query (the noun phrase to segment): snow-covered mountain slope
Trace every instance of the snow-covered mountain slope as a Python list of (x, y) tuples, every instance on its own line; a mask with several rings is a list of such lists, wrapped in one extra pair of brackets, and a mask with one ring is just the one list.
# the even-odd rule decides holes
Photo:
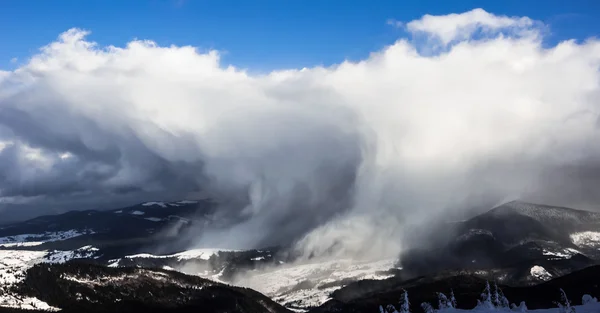
[(38, 246), (48, 242), (61, 241), (80, 236), (94, 233), (94, 230), (85, 229), (81, 230), (71, 229), (72, 230), (52, 232), (47, 231), (43, 233), (35, 234), (19, 234), (10, 236), (0, 237), (0, 248), (30, 247), (34, 246)]
[(568, 208), (547, 206), (517, 201), (513, 201), (499, 206), (483, 214), (474, 217), (457, 225), (459, 234), (469, 234), (474, 230), (490, 232), (502, 245), (512, 246), (531, 241), (553, 241), (568, 245), (574, 243), (570, 235), (584, 232), (593, 231), (600, 231), (600, 213), (572, 209)]
[(148, 202), (128, 207), (111, 210), (101, 211), (96, 210), (78, 211), (73, 211), (62, 214), (42, 216), (26, 221), (0, 226), (0, 237), (14, 236), (20, 234), (41, 234), (47, 232), (55, 232), (73, 230), (80, 231), (86, 229), (98, 232), (106, 230), (118, 230), (119, 227), (127, 225), (134, 229), (142, 226), (156, 225), (149, 223), (143, 219), (150, 218), (157, 218), (165, 221), (182, 219), (187, 220), (190, 215), (199, 218), (214, 211), (215, 204), (208, 200), (196, 201), (184, 200), (176, 202)]
[(519, 201), (513, 201), (492, 209), (488, 214), (501, 215), (514, 213), (529, 217), (544, 224), (579, 225), (600, 224), (600, 213), (561, 207), (557, 207), (530, 203)]
[[(0, 307), (29, 308), (45, 308), (51, 310), (56, 309), (35, 298), (24, 296), (14, 291), (13, 287), (21, 283), (25, 277), (25, 273), (36, 264), (59, 264), (78, 259), (95, 259), (95, 263), (105, 263), (97, 259), (101, 256), (101, 250), (92, 246), (84, 246), (78, 249), (63, 251), (58, 250), (44, 251), (36, 251), (24, 250), (28, 247), (21, 247), (21, 250), (0, 250), (0, 286), (4, 287), (4, 292), (0, 292)], [(147, 265), (154, 260), (165, 261), (173, 261), (172, 265), (178, 267), (180, 271), (192, 272), (195, 276), (209, 278), (215, 281), (219, 281), (228, 264), (220, 264), (220, 257), (228, 258), (224, 255), (249, 253), (244, 251), (228, 251), (221, 249), (192, 249), (169, 255), (162, 255), (142, 254), (126, 256), (122, 259), (109, 261), (108, 267), (129, 268), (137, 268), (141, 265)], [(74, 277), (62, 277), (84, 284), (87, 280)], [(265, 254), (261, 257), (253, 257), (255, 263), (267, 259)], [(176, 271), (176, 269), (166, 265), (161, 267), (170, 271)], [(87, 281), (87, 285), (91, 284), (97, 287), (99, 282), (93, 282)], [(199, 262), (207, 266), (205, 267), (197, 267)], [(249, 254), (246, 258), (250, 258), (256, 254)], [(124, 267), (119, 263), (124, 263), (130, 267)], [(156, 267), (155, 264), (150, 263), (149, 267)], [(259, 254), (269, 253), (266, 251), (260, 251)], [(201, 268), (205, 268), (210, 270), (198, 271)], [(120, 277), (128, 280), (133, 278)], [(237, 263), (231, 266), (239, 266)], [(189, 287), (179, 286), (183, 288)]]
[[(554, 277), (562, 275), (597, 263), (600, 259), (600, 213), (514, 201), (494, 208), (487, 212), (464, 221), (443, 225), (434, 229), (442, 228), (445, 232), (431, 247), (408, 249), (401, 255), (401, 264), (407, 270), (415, 274), (431, 274), (443, 271), (451, 271), (466, 270), (475, 273), (484, 272), (489, 273), (494, 269), (495, 279), (504, 279), (512, 285), (541, 283), (543, 275), (532, 275), (530, 269), (535, 266), (542, 266)], [(440, 254), (445, 256), (439, 259)]]
[[(51, 311), (56, 311), (57, 309), (34, 297), (24, 297), (11, 289), (16, 285), (24, 280), (26, 271), (37, 263), (46, 262), (62, 262), (74, 257), (82, 252), (70, 251), (72, 252), (63, 251), (59, 252), (55, 251), (51, 252), (41, 251), (13, 250), (0, 250), (0, 285), (2, 292), (0, 292), (0, 307), (9, 307), (27, 309), (39, 309)], [(87, 247), (82, 250), (87, 250), (92, 249)]]
[(584, 248), (589, 248), (596, 249), (600, 248), (600, 231), (584, 231), (580, 232), (574, 232), (569, 235), (572, 241), (577, 247)]
[(289, 311), (258, 292), (248, 289), (233, 287), (198, 277), (165, 270), (137, 268), (112, 268), (80, 262), (73, 262), (61, 264), (38, 264), (29, 269), (18, 289), (19, 295), (38, 298), (67, 313), (74, 312), (199, 312), (223, 313), (227, 312), (246, 313), (268, 312), (275, 313), (288, 313)]
[(497, 207), (486, 213), (474, 218), (464, 225), (482, 224), (486, 225), (488, 230), (505, 245), (522, 245), (529, 242), (534, 242), (547, 247), (544, 255), (553, 255), (560, 258), (568, 258), (577, 253), (586, 255), (595, 258), (600, 258), (598, 251), (600, 244), (600, 213), (566, 208), (535, 204), (517, 201), (513, 201)]
[(95, 259), (100, 258), (99, 249), (89, 245), (73, 250), (63, 251), (59, 250), (55, 250), (47, 252), (42, 262), (47, 263), (64, 263), (76, 259)]
[(148, 252), (152, 253), (156, 247), (166, 247), (174, 251), (186, 249), (191, 244), (184, 240), (185, 236), (180, 235), (191, 230), (200, 230), (208, 223), (215, 206), (213, 202), (206, 200), (198, 201), (185, 200), (174, 202), (150, 202), (119, 209), (103, 211), (74, 211), (56, 215), (42, 216), (27, 221), (0, 226), (0, 249), (15, 249), (26, 248), (32, 250), (62, 250), (69, 251), (77, 249), (83, 246), (90, 245), (102, 250), (102, 255), (108, 259), (120, 258), (126, 255), (131, 255)]
[(354, 281), (365, 279), (375, 280), (388, 278), (394, 275), (390, 271), (395, 265), (395, 259), (377, 261), (363, 262), (347, 259), (291, 264), (284, 264), (280, 266), (247, 272), (233, 280), (234, 284), (248, 287), (259, 291), (271, 297), (288, 308), (298, 311), (304, 311), (318, 306), (330, 299), (330, 293)]
[(144, 253), (132, 255), (126, 255), (122, 257), (113, 259), (102, 260), (103, 263), (110, 267), (136, 267), (167, 268), (179, 271), (191, 275), (195, 275), (220, 281), (231, 282), (231, 279), (237, 274), (268, 266), (276, 266), (288, 260), (277, 254), (277, 250), (241, 250), (219, 249), (191, 249), (169, 254), (156, 254)]
[(221, 252), (228, 252), (239, 251), (237, 250), (215, 249), (193, 249), (173, 254), (167, 255), (140, 254), (125, 256), (126, 259), (144, 258), (152, 259), (155, 258), (159, 259), (162, 258), (173, 258), (179, 261), (195, 259), (208, 260), (214, 255), (218, 255), (220, 251)]
[(265, 250), (254, 250), (242, 251), (218, 249), (193, 249), (172, 254), (158, 255), (144, 253), (106, 261), (109, 267), (138, 266), (171, 269), (221, 282), (254, 289), (271, 297), (279, 303), (300, 312), (318, 306), (328, 300), (330, 293), (354, 281), (362, 279), (383, 279), (394, 275), (390, 270), (394, 267), (395, 259), (366, 262), (358, 262), (351, 260), (342, 260), (316, 261), (300, 263), (291, 262), (278, 256), (275, 251)]

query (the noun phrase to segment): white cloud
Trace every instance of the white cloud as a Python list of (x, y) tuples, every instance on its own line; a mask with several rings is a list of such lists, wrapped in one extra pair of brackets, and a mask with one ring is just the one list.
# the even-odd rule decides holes
[(527, 34), (537, 34), (530, 30), (534, 25), (534, 21), (526, 17), (515, 17), (499, 16), (489, 13), (482, 9), (475, 9), (471, 11), (459, 14), (451, 14), (438, 16), (428, 15), (423, 16), (421, 19), (409, 22), (406, 26), (409, 31), (415, 33), (421, 32), (440, 40), (445, 46), (453, 41), (459, 41), (468, 39), (478, 31), (488, 35), (493, 35), (502, 31), (508, 31), (514, 34), (524, 35)]
[[(595, 192), (584, 193), (579, 185), (600, 180), (600, 147), (596, 146), (599, 88), (600, 42), (593, 40), (580, 44), (569, 40), (547, 49), (540, 44), (544, 29), (526, 17), (503, 17), (476, 10), (460, 14), (429, 16), (407, 23), (408, 30), (437, 37), (443, 44), (456, 43), (434, 56), (421, 55), (412, 41), (403, 39), (357, 63), (347, 62), (328, 68), (284, 69), (264, 75), (252, 75), (234, 67), (221, 65), (218, 52), (199, 53), (194, 47), (162, 47), (150, 41), (133, 41), (125, 47), (100, 47), (85, 40), (86, 31), (70, 30), (19, 69), (8, 73), (0, 84), (0, 140), (39, 149), (46, 171), (29, 170), (35, 163), (18, 163), (3, 184), (9, 186), (15, 182), (56, 181), (65, 176), (74, 181), (83, 176), (91, 193), (106, 189), (158, 192), (182, 189), (181, 181), (199, 183), (208, 193), (227, 201), (250, 199), (250, 205), (239, 209), (223, 208), (224, 214), (239, 214), (248, 220), (231, 230), (204, 235), (203, 241), (233, 248), (295, 238), (321, 226), (302, 241), (303, 247), (323, 251), (336, 241), (352, 253), (364, 254), (365, 247), (395, 253), (399, 243), (384, 244), (407, 223), (420, 223), (446, 217), (450, 209), (489, 204), (515, 195), (535, 200), (565, 204), (588, 204), (598, 200)], [(387, 239), (369, 245), (379, 234)], [(61, 161), (60, 155), (67, 151), (71, 157)], [(487, 36), (475, 36), (482, 30)]]

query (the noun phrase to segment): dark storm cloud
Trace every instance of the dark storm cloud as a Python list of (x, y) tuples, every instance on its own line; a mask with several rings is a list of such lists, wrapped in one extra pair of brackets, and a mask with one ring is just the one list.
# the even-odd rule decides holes
[[(156, 199), (181, 198), (199, 189), (197, 173), (202, 171), (202, 162), (170, 162), (147, 148), (134, 133), (126, 128), (118, 135), (105, 131), (91, 118), (71, 114), (60, 98), (46, 88), (33, 88), (3, 100), (0, 112), (1, 137), (9, 142), (0, 152), (0, 195), (10, 200), (5, 202), (3, 215), (8, 219), (13, 220), (10, 215), (14, 212), (15, 216), (30, 217), (45, 213), (52, 205), (57, 212), (75, 209), (106, 208), (112, 205), (126, 205), (147, 200), (151, 197)], [(33, 202), (25, 201), (11, 205), (11, 198), (26, 199), (31, 198)], [(102, 197), (113, 199), (102, 206)], [(29, 107), (32, 102), (42, 106)], [(182, 136), (170, 140), (185, 140)]]

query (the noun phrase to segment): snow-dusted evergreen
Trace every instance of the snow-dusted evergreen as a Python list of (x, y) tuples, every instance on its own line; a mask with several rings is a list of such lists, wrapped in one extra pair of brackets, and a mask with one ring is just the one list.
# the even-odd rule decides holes
[(481, 298), (477, 303), (477, 307), (475, 308), (484, 309), (493, 309), (494, 307), (492, 296), (491, 288), (490, 287), (489, 282), (486, 281), (486, 284), (483, 293), (481, 294)]
[(598, 302), (597, 298), (593, 297), (588, 294), (586, 294), (582, 296), (582, 305), (584, 305), (592, 303), (596, 303)]
[(453, 308), (457, 308), (457, 301), (454, 294), (453, 289), (451, 289), (450, 298), (450, 303), (452, 307)]
[(525, 302), (523, 300), (518, 307), (515, 303), (511, 304), (511, 310), (517, 312), (527, 312), (528, 310)]
[(385, 307), (381, 306), (379, 308), (380, 313), (410, 313), (410, 302), (408, 297), (408, 293), (404, 290), (399, 302), (399, 311), (394, 305), (390, 304)]
[(408, 298), (408, 294), (406, 290), (405, 289), (401, 298), (400, 305), (400, 309), (399, 313), (410, 313), (410, 303)]
[(421, 308), (423, 309), (424, 313), (435, 313), (436, 311), (431, 304), (425, 302), (421, 304)]
[[(563, 289), (560, 289), (561, 297), (560, 302), (556, 302), (557, 308), (533, 310), (528, 310), (526, 303), (523, 300), (518, 306), (515, 304), (510, 304), (500, 288), (495, 283), (493, 291), (488, 281), (486, 285), (477, 306), (471, 310), (458, 309), (456, 300), (452, 289), (449, 297), (438, 291), (438, 308), (436, 309), (429, 303), (423, 302), (420, 306), (424, 313), (458, 313), (462, 312), (485, 313), (520, 312), (543, 313), (600, 313), (600, 304), (596, 298), (587, 294), (582, 297), (582, 305), (578, 306), (574, 306), (568, 298)], [(410, 313), (410, 303), (408, 299), (408, 293), (404, 290), (400, 300), (400, 306), (398, 311), (394, 305), (379, 306), (379, 313)]]
[(575, 309), (571, 304), (571, 303), (563, 289), (562, 288), (560, 289), (561, 295), (561, 300), (557, 304), (559, 308), (559, 313), (576, 313)]
[(444, 294), (440, 292), (437, 293), (438, 297), (438, 307), (440, 310), (445, 309), (454, 308), (454, 306), (449, 298)]
[(497, 285), (495, 282), (494, 286), (493, 303), (496, 308), (509, 308), (510, 305), (508, 300), (504, 295), (502, 291)]

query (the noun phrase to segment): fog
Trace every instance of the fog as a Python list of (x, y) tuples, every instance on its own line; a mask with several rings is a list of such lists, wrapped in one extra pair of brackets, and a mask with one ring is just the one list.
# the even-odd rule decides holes
[(0, 215), (6, 220), (73, 209), (106, 208), (143, 201), (191, 198), (201, 194), (222, 203), (217, 214), (237, 221), (225, 229), (193, 232), (196, 247), (249, 248), (292, 243), (307, 255), (386, 256), (402, 251), (402, 230), (409, 226), (426, 227), (435, 221), (455, 219), (511, 198), (595, 210), (599, 201), (600, 171), (598, 137), (600, 41), (547, 43), (546, 36), (551, 26), (523, 17), (498, 16), (478, 9), (464, 13), (430, 17), (398, 23), (400, 39), (358, 62), (345, 61), (329, 67), (277, 70), (260, 76), (221, 62), (219, 51), (203, 51), (190, 46), (160, 46), (151, 41), (131, 41), (124, 47), (100, 46), (87, 39), (87, 30), (69, 29), (16, 70), (0, 72)]

